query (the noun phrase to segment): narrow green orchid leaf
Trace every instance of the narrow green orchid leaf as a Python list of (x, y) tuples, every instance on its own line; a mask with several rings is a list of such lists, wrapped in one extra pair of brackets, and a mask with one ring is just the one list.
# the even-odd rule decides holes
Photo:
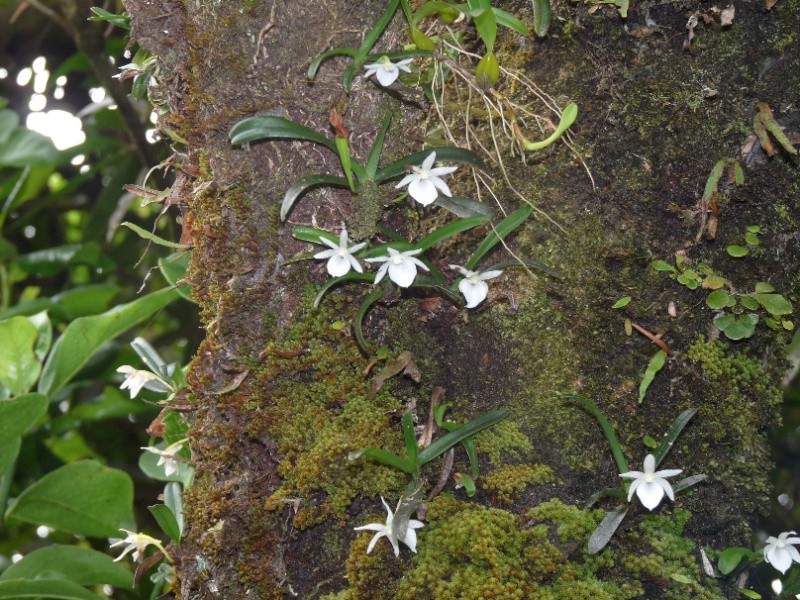
[(530, 215), (532, 211), (532, 207), (528, 206), (524, 206), (511, 214), (502, 221), (489, 233), (476, 250), (465, 266), (467, 270), (474, 270), (479, 261), (497, 244), (509, 234), (522, 224)]
[(104, 21), (126, 30), (130, 31), (131, 27), (130, 22), (130, 16), (126, 13), (118, 15), (99, 7), (90, 7), (90, 9), (96, 16), (89, 17), (88, 20), (93, 21)]
[(336, 136), (335, 143), (342, 167), (346, 177), (348, 185), (351, 191), (355, 193), (356, 189), (353, 179), (353, 164), (350, 154), (349, 143), (347, 139), (342, 137)]
[(410, 24), (412, 28), (418, 28), (419, 24), (426, 18), (434, 14), (451, 16), (455, 19), (460, 12), (459, 7), (437, 0), (432, 0), (421, 5), (416, 11)]
[(302, 241), (319, 244), (321, 237), (338, 244), (339, 240), (339, 236), (327, 231), (307, 226), (295, 226), (292, 231), (293, 237)]
[(164, 504), (148, 505), (148, 509), (163, 532), (176, 544), (180, 542), (180, 531), (176, 520), (171, 510)]
[(503, 261), (485, 269), (485, 271), (496, 270), (502, 270), (507, 268), (524, 267), (540, 271), (557, 279), (563, 280), (565, 275), (541, 263), (527, 259), (511, 259), (509, 260)]
[[(675, 441), (685, 427), (697, 411), (697, 409), (693, 408), (682, 411), (673, 422), (665, 434), (658, 447), (653, 454), (655, 459), (655, 466), (658, 467), (672, 447)], [(621, 473), (627, 471), (620, 471)]]
[(467, 164), (483, 170), (487, 170), (487, 166), (479, 156), (470, 150), (449, 146), (451, 147), (436, 147), (409, 155), (391, 163), (377, 172), (375, 176), (375, 181), (381, 183), (404, 174), (408, 165), (421, 165), (425, 159), (433, 152), (436, 152), (437, 163), (444, 162), (453, 162)]
[(314, 130), (284, 117), (268, 115), (263, 116), (247, 118), (234, 125), (229, 134), (231, 144), (236, 145), (266, 139), (283, 139), (309, 141), (325, 146), (333, 152), (337, 153), (335, 142)]
[(440, 194), (433, 203), (438, 206), (445, 209), (462, 218), (477, 216), (483, 216), (489, 218), (493, 216), (492, 210), (486, 205), (480, 202), (466, 198), (456, 196), (450, 197)]
[(399, 0), (390, 0), (385, 10), (379, 19), (365, 37), (356, 56), (355, 62), (360, 68), (360, 63), (366, 58), (377, 41), (388, 25), (395, 13), (399, 4)]
[(585, 409), (597, 419), (605, 435), (620, 473), (625, 473), (630, 471), (619, 441), (610, 423), (596, 404), (588, 398), (573, 394), (566, 394), (564, 397), (577, 400)]
[(673, 490), (675, 494), (683, 490), (693, 486), (707, 479), (709, 477), (704, 474), (697, 474), (683, 479), (673, 484)]
[(364, 282), (373, 283), (375, 275), (372, 273), (362, 273), (352, 272), (340, 277), (328, 279), (323, 285), (314, 300), (313, 307), (317, 308), (324, 295), (332, 288), (341, 283), (354, 282)]
[[(352, 91), (352, 82), (356, 74), (357, 70), (363, 66), (364, 60), (362, 59), (357, 63), (355, 62), (349, 65), (344, 69), (342, 79), (343, 88), (348, 95)], [(355, 60), (359, 60), (357, 56)]]
[(366, 165), (366, 176), (370, 179), (374, 179), (377, 172), (379, 161), (384, 144), (386, 134), (391, 122), (392, 113), (388, 113), (374, 141), (370, 150)]
[[(468, 0), (467, 4), (473, 14), (473, 23), (477, 30), (480, 37), (484, 43), (488, 52), (493, 50), (496, 38), (497, 30), (497, 22), (495, 14), (492, 8), (490, 0)], [(473, 11), (480, 11), (477, 15)]]
[(349, 188), (348, 180), (342, 177), (322, 174), (315, 174), (301, 178), (292, 184), (285, 194), (281, 205), (280, 214), (281, 221), (285, 221), (295, 202), (305, 193), (311, 188), (323, 185), (327, 186)]
[(642, 403), (649, 387), (657, 374), (664, 366), (666, 360), (667, 354), (664, 350), (659, 350), (651, 359), (649, 363), (639, 387), (639, 403)]
[(70, 580), (61, 578), (44, 579), (12, 579), (0, 581), (0, 599), (39, 599), (43, 598), (61, 600), (106, 600), (106, 596), (101, 596), (93, 593), (84, 587)]
[(321, 63), (330, 58), (344, 55), (354, 57), (358, 52), (358, 50), (354, 48), (342, 47), (336, 47), (320, 54), (316, 56), (309, 66), (307, 73), (307, 78), (313, 81), (315, 78)]
[(489, 222), (489, 218), (485, 216), (476, 216), (457, 220), (434, 231), (417, 242), (414, 246), (421, 249), (426, 250), (434, 245), (455, 235)]
[(462, 472), (460, 482), (461, 486), (463, 486), (468, 497), (472, 498), (476, 493), (476, 488), (474, 478), (467, 474), (463, 473)]
[(538, 37), (545, 37), (549, 29), (551, 18), (550, 0), (533, 0), (534, 26), (534, 31)]
[(504, 10), (494, 7), (492, 8), (497, 24), (509, 28), (523, 36), (530, 36), (530, 30), (522, 21), (512, 14)]
[(354, 317), (353, 332), (355, 338), (360, 348), (365, 354), (369, 354), (369, 347), (363, 335), (363, 321), (367, 313), (374, 303), (378, 301), (383, 295), (384, 291), (382, 287), (377, 287), (369, 293), (360, 306)]
[(179, 250), (186, 250), (190, 248), (189, 245), (177, 243), (163, 238), (133, 223), (127, 221), (120, 223), (121, 226), (129, 228), (142, 238), (161, 246)]
[(174, 516), (178, 528), (179, 536), (182, 536), (184, 529), (184, 512), (181, 485), (177, 482), (168, 482), (164, 489), (164, 502)]
[(772, 134), (781, 146), (790, 154), (798, 154), (798, 150), (794, 146), (775, 119), (772, 111), (766, 103), (757, 103), (756, 107), (758, 111), (757, 115), (761, 122), (768, 132)]
[(480, 471), (476, 445), (474, 438), (468, 438), (462, 441), (462, 445), (466, 451), (470, 465), (471, 476), (474, 479), (478, 477)]
[(596, 554), (605, 548), (624, 519), (628, 511), (628, 506), (621, 506), (607, 513), (590, 538), (588, 543), (587, 550), (589, 554)]
[(347, 456), (351, 460), (355, 460), (360, 457), (364, 456), (400, 470), (410, 475), (415, 475), (415, 468), (407, 461), (395, 454), (383, 449), (377, 448), (367, 448), (363, 450), (351, 453)]
[(548, 138), (539, 142), (530, 142), (525, 140), (523, 144), (524, 148), (531, 151), (540, 150), (550, 145), (559, 139), (576, 120), (578, 113), (578, 106), (574, 103), (569, 103), (561, 115), (561, 119), (557, 128)]
[(496, 410), (488, 413), (466, 423), (457, 429), (435, 440), (426, 448), (419, 453), (419, 464), (423, 465), (433, 460), (460, 442), (493, 425), (505, 418), (508, 414), (508, 410)]
[(455, 292), (444, 285), (446, 281), (443, 276), (441, 279), (420, 274), (419, 273), (411, 287), (422, 289), (431, 289), (437, 292), (456, 305), (463, 305), (464, 303), (463, 298)]
[(418, 449), (416, 436), (414, 430), (413, 419), (411, 413), (406, 412), (403, 416), (402, 421), (402, 426), (408, 462), (413, 465), (418, 465)]

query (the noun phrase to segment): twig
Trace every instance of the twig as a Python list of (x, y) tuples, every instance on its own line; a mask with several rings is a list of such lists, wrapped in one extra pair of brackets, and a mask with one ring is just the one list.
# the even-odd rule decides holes
[(670, 349), (667, 345), (661, 338), (662, 334), (655, 335), (634, 322), (631, 322), (631, 326), (638, 332), (645, 336), (652, 342), (667, 353), (669, 355), (673, 355)]

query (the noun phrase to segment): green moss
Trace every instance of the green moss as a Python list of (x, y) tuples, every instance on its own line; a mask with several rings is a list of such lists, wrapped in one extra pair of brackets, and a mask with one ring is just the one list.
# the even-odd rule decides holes
[(528, 511), (527, 516), (535, 522), (550, 521), (557, 525), (556, 532), (560, 541), (564, 542), (570, 539), (588, 540), (603, 515), (600, 509), (590, 511), (581, 509), (575, 506), (565, 504), (560, 500), (554, 499), (537, 506)]
[(511, 504), (516, 500), (529, 484), (540, 483), (550, 483), (554, 481), (554, 476), (551, 468), (545, 465), (522, 464), (520, 465), (504, 465), (491, 472), (482, 479), (484, 488), (494, 493), (500, 501), (506, 504)]
[(529, 439), (520, 429), (518, 424), (510, 419), (506, 419), (490, 428), (479, 433), (475, 437), (477, 452), (486, 453), (494, 466), (500, 465), (502, 459), (514, 458), (519, 459), (524, 458), (532, 449), (532, 445)]

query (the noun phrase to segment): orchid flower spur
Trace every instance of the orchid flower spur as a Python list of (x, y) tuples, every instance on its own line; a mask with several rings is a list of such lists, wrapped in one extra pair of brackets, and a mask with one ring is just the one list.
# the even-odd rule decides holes
[(153, 446), (141, 447), (142, 450), (146, 451), (159, 456), (157, 466), (164, 466), (165, 475), (169, 477), (178, 471), (178, 462), (175, 457), (182, 448), (187, 439), (183, 439), (168, 446), (163, 450)]
[(111, 549), (121, 545), (125, 545), (123, 552), (113, 562), (117, 562), (126, 556), (129, 552), (133, 551), (132, 559), (137, 562), (143, 557), (147, 546), (152, 545), (159, 549), (169, 561), (173, 560), (164, 548), (161, 542), (157, 539), (142, 533), (138, 533), (123, 529), (119, 529), (128, 535), (123, 539), (119, 539), (110, 544)]
[(800, 554), (793, 544), (800, 544), (800, 537), (789, 537), (790, 535), (794, 536), (795, 531), (781, 532), (778, 537), (771, 536), (767, 538), (763, 553), (765, 561), (783, 574), (785, 574), (794, 562), (800, 563)]
[(385, 55), (379, 58), (376, 62), (363, 65), (366, 71), (365, 76), (367, 78), (374, 75), (381, 86), (386, 87), (390, 86), (398, 79), (401, 70), (408, 73), (412, 72), (409, 66), (413, 58), (404, 59), (394, 63)]
[(136, 369), (129, 365), (123, 365), (117, 368), (117, 373), (122, 373), (126, 376), (124, 382), (120, 385), (120, 389), (129, 389), (131, 399), (135, 398), (143, 388), (153, 391), (166, 393), (175, 391), (173, 386), (168, 382), (151, 371)]
[(472, 271), (458, 265), (449, 265), (451, 269), (457, 270), (465, 277), (458, 283), (459, 291), (464, 295), (466, 302), (466, 309), (474, 308), (486, 299), (488, 292), (488, 285), (484, 282), (502, 275), (502, 270), (493, 270), (481, 272)]
[(432, 152), (423, 162), (421, 166), (411, 166), (412, 172), (404, 177), (395, 187), (399, 188), (408, 185), (408, 194), (423, 206), (429, 205), (435, 201), (440, 192), (449, 197), (453, 195), (441, 176), (453, 173), (458, 167), (433, 167), (436, 160), (436, 152)]
[(410, 287), (414, 280), (417, 274), (417, 266), (427, 271), (430, 270), (424, 263), (415, 257), (423, 251), (422, 249), (417, 249), (401, 252), (390, 247), (386, 249), (389, 255), (380, 257), (366, 259), (367, 262), (383, 262), (376, 274), (374, 282), (375, 284), (379, 283), (388, 272), (389, 278), (400, 287), (405, 288)]
[(366, 530), (376, 532), (369, 544), (367, 548), (367, 554), (371, 553), (380, 537), (387, 537), (394, 551), (395, 557), (399, 557), (399, 542), (401, 542), (410, 548), (412, 552), (416, 553), (416, 546), (417, 538), (415, 530), (424, 526), (424, 523), (414, 519), (409, 519), (407, 526), (404, 532), (395, 532), (393, 526), (394, 514), (382, 496), (381, 501), (388, 512), (385, 524), (375, 523), (353, 528), (357, 531)]
[(362, 242), (348, 247), (348, 235), (344, 226), (342, 226), (338, 245), (332, 241), (324, 237), (320, 236), (320, 242), (330, 248), (314, 255), (314, 259), (328, 259), (326, 267), (329, 274), (333, 277), (340, 277), (345, 275), (350, 271), (351, 267), (359, 273), (363, 272), (362, 267), (352, 254), (366, 247), (366, 242)]
[(630, 471), (619, 475), (623, 478), (632, 479), (628, 494), (628, 502), (632, 499), (634, 492), (645, 507), (651, 511), (656, 508), (666, 494), (674, 502), (674, 492), (670, 484), (665, 478), (679, 475), (683, 470), (677, 469), (655, 471), (655, 457), (649, 453), (644, 460), (644, 472), (638, 471)]

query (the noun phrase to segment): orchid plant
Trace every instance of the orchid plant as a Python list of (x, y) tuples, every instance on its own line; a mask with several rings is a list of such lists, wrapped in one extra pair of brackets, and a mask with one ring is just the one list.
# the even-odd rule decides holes
[[(644, 458), (644, 471), (636, 471), (630, 470), (621, 446), (612, 426), (600, 409), (591, 399), (571, 394), (564, 397), (577, 400), (585, 409), (597, 419), (608, 442), (622, 479), (627, 480), (621, 488), (606, 488), (592, 495), (586, 506), (592, 506), (601, 496), (609, 496), (630, 502), (635, 494), (644, 506), (651, 511), (657, 507), (666, 495), (670, 500), (674, 500), (675, 494), (707, 479), (707, 475), (699, 474), (684, 478), (672, 485), (666, 479), (682, 473), (681, 469), (655, 470), (664, 459), (677, 438), (694, 415), (698, 409), (687, 409), (678, 416), (668, 429), (655, 451)], [(607, 513), (590, 538), (587, 549), (590, 554), (598, 553), (606, 546), (628, 513), (629, 507), (624, 504)]]

